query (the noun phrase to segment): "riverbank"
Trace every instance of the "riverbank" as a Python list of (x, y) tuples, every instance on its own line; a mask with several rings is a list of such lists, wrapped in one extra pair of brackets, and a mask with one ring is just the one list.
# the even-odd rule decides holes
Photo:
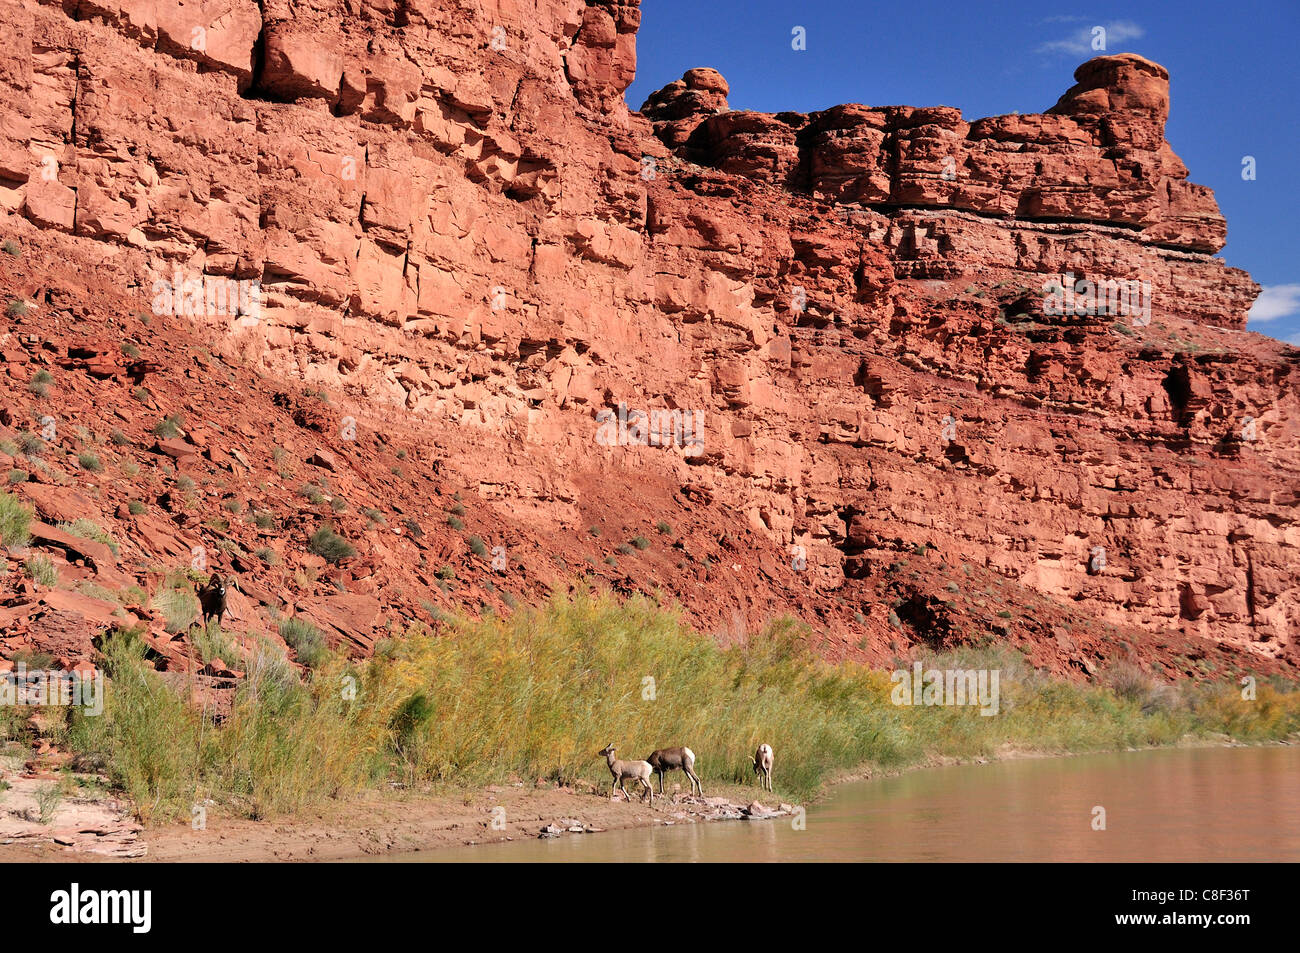
[[(81, 851), (51, 839), (51, 834), (0, 843), (0, 862), (89, 862), (130, 859), (152, 862), (317, 862), (342, 861), (546, 837), (592, 836), (606, 831), (741, 819), (760, 790), (725, 786), (705, 798), (668, 791), (665, 797), (656, 796), (654, 805), (549, 785), (541, 787), (510, 786), (440, 795), (409, 795), (371, 791), (305, 815), (261, 822), (217, 813), (206, 817), (202, 829), (178, 823), (142, 830), (115, 843), (110, 853), (97, 853), (101, 845), (83, 841)], [(84, 801), (66, 806), (66, 814), (54, 822), (56, 831), (91, 817), (118, 831), (110, 803)], [(768, 796), (763, 820), (787, 816), (790, 807)]]
[[(689, 742), (707, 791), (746, 806), (756, 791), (749, 760), (760, 740), (775, 748), (777, 795), (792, 805), (808, 803), (836, 781), (931, 765), (1043, 754), (1115, 751), (1228, 738), (1254, 742), (1287, 739), (1300, 730), (1300, 694), (1292, 683), (1224, 671), (1216, 682), (1166, 682), (1132, 664), (1102, 671), (1089, 683), (1050, 678), (1013, 647), (993, 645), (920, 656), (921, 673), (900, 658), (893, 673), (850, 663), (831, 665), (811, 654), (805, 630), (784, 619), (726, 649), (650, 600), (577, 594), (504, 618), (452, 619), (436, 633), (417, 627), (395, 635), (366, 660), (323, 657), (304, 681), (282, 656), (262, 650), (240, 661), (244, 674), (230, 709), (218, 717), (152, 668), (145, 644), (127, 631), (105, 639), (103, 653), (109, 678), (102, 716), (45, 708), (40, 716), (6, 718), (12, 767), (0, 779), (22, 786), (0, 813), (28, 841), (50, 831), (55, 842), (75, 847), (103, 840), (59, 811), (97, 799), (116, 803), (115, 830), (133, 825), (166, 856), (180, 857), (205, 839), (241, 856), (298, 858), (313, 845), (318, 856), (338, 840), (343, 856), (426, 843), (453, 843), (538, 835), (528, 825), (591, 828), (660, 822), (666, 802), (643, 817), (637, 805), (610, 805), (591, 792), (609, 787), (608, 773), (594, 752), (614, 740), (622, 757), (641, 756), (658, 745)], [(675, 822), (698, 823), (703, 813), (680, 801)], [(484, 805), (482, 797), (521, 791), (509, 804)], [(407, 831), (401, 845), (384, 840), (392, 829)], [(287, 834), (283, 845), (268, 839), (267, 831)], [(482, 815), (501, 806), (505, 820)]]
[[(83, 843), (81, 850), (43, 838), (0, 844), (0, 862), (92, 862), (125, 858), (141, 862), (331, 862), (435, 855), (442, 850), (555, 837), (580, 838), (616, 831), (723, 822), (790, 824), (794, 816), (831, 796), (837, 786), (868, 780), (882, 780), (934, 768), (968, 764), (990, 764), (1025, 759), (1061, 759), (1102, 752), (1056, 753), (1008, 748), (988, 758), (967, 759), (936, 756), (903, 768), (868, 766), (841, 774), (805, 803), (783, 802), (779, 790), (768, 796), (755, 785), (711, 785), (707, 799), (683, 794), (678, 783), (667, 784), (665, 797), (656, 796), (654, 806), (553, 784), (511, 785), (437, 794), (371, 791), (307, 814), (261, 822), (214, 812), (200, 829), (181, 823), (136, 830), (134, 837), (122, 837), (122, 829), (110, 821), (103, 830), (114, 835), (108, 843)], [(115, 802), (89, 799), (68, 804), (64, 821), (112, 818)], [(1229, 740), (1187, 739), (1176, 748), (1263, 747), (1287, 742), (1247, 745)], [(748, 814), (755, 801), (763, 810)]]

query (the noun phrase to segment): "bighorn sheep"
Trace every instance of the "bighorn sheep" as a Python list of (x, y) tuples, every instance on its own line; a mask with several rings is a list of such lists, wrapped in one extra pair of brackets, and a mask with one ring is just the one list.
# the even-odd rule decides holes
[(202, 613), (203, 624), (206, 626), (210, 618), (216, 616), (218, 627), (222, 626), (222, 620), (227, 608), (227, 587), (218, 573), (214, 572), (205, 586), (197, 589), (196, 593), (199, 600)]
[(623, 761), (615, 759), (615, 745), (610, 743), (596, 755), (605, 758), (612, 776), (614, 788), (622, 790), (629, 803), (631, 798), (625, 787), (625, 781), (629, 779), (639, 781), (648, 795), (650, 806), (653, 806), (653, 787), (650, 781), (653, 769), (648, 762), (635, 760)]
[(692, 794), (698, 786), (700, 796), (703, 796), (702, 783), (694, 771), (695, 753), (688, 747), (683, 746), (655, 750), (646, 760), (658, 775), (660, 783), (660, 794), (664, 794), (664, 775), (667, 771), (679, 769), (683, 770), (690, 780)]
[(755, 755), (752, 759), (754, 773), (761, 776), (760, 780), (764, 790), (771, 792), (772, 788), (773, 749), (768, 744), (764, 743), (759, 745)]

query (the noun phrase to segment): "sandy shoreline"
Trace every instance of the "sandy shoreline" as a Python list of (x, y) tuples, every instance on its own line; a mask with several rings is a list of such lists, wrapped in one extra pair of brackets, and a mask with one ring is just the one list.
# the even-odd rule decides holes
[[(668, 790), (665, 797), (656, 796), (654, 805), (563, 787), (510, 785), (457, 794), (367, 794), (299, 816), (268, 821), (209, 815), (205, 829), (195, 830), (186, 823), (146, 829), (138, 836), (146, 854), (132, 862), (340, 861), (551, 836), (588, 836), (608, 830), (739, 819), (751, 802), (758, 799), (773, 817), (781, 817), (779, 798), (758, 798), (762, 791), (733, 785), (712, 785), (706, 799)], [(27, 841), (0, 844), (0, 862), (92, 862), (122, 859), (60, 846), (46, 840), (42, 843)]]

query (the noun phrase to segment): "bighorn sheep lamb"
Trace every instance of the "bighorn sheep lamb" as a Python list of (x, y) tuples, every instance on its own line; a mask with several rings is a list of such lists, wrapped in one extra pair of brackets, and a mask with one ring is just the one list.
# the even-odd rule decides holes
[(760, 780), (764, 790), (771, 792), (772, 788), (773, 749), (768, 744), (764, 743), (759, 745), (755, 755), (752, 759), (754, 773), (761, 776)]
[(694, 770), (695, 754), (689, 747), (682, 746), (655, 750), (646, 760), (658, 775), (660, 783), (660, 794), (664, 795), (664, 775), (667, 771), (679, 769), (683, 770), (690, 780), (693, 794), (698, 786), (700, 796), (703, 796), (702, 784)]
[(650, 781), (653, 769), (648, 762), (635, 760), (623, 761), (615, 759), (615, 745), (610, 743), (596, 755), (605, 758), (612, 776), (614, 787), (621, 790), (630, 803), (631, 798), (625, 787), (625, 781), (629, 779), (639, 781), (648, 795), (650, 806), (653, 806), (653, 787)]

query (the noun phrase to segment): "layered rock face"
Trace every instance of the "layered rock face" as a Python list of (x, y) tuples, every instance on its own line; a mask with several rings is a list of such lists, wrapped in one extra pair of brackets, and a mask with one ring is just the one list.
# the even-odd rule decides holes
[[(355, 400), (382, 426), (410, 435), (517, 533), (590, 564), (549, 566), (556, 581), (580, 569), (629, 589), (672, 593), (700, 623), (735, 639), (777, 612), (795, 612), (820, 628), (827, 654), (889, 659), (916, 646), (1000, 638), (1023, 645), (1040, 664), (1084, 672), (1131, 650), (1193, 675), (1209, 653), (1231, 665), (1296, 664), (1300, 606), (1298, 351), (1241, 330), (1258, 286), (1214, 257), (1227, 232), (1210, 190), (1194, 185), (1164, 138), (1170, 79), (1162, 67), (1134, 55), (1098, 57), (1076, 71), (1076, 84), (1045, 114), (964, 120), (957, 109), (843, 105), (812, 115), (728, 111), (728, 83), (712, 69), (694, 69), (630, 113), (621, 98), (635, 71), (636, 0), (429, 0), (157, 2), (0, 0), (7, 35), (0, 58), (0, 200), (6, 233), (21, 237), (52, 270), (20, 291), (38, 297), (67, 265), (120, 294), (120, 307), (148, 312), (160, 283), (195, 275), (260, 283), (260, 307), (179, 309), (224, 359)], [(605, 518), (636, 528), (671, 522), (677, 552), (638, 571), (633, 553), (602, 563), (587, 528)], [(1063, 315), (1045, 288), (1080, 281)], [(409, 605), (411, 596), (379, 582), (378, 605)]]

